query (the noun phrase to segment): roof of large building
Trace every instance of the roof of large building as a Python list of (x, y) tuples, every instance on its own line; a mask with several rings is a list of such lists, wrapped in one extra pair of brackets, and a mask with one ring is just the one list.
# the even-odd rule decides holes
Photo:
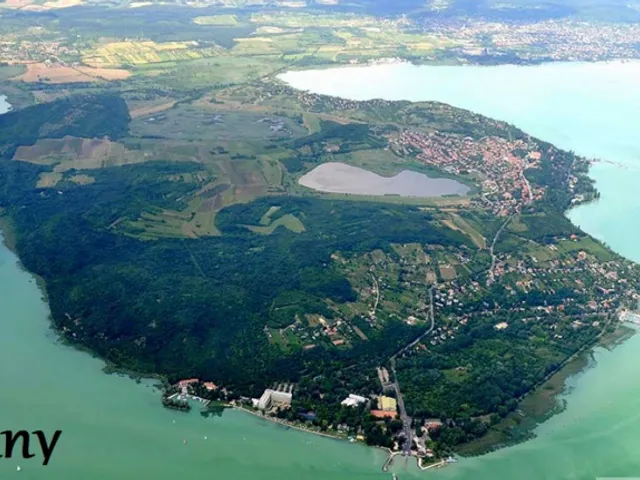
[(342, 405), (349, 406), (356, 406), (367, 401), (368, 400), (364, 397), (357, 395), (353, 394), (349, 394), (349, 396), (341, 402)]
[(370, 414), (377, 418), (395, 418), (397, 415), (395, 411), (372, 410), (371, 409)]
[(198, 383), (199, 381), (199, 379), (193, 378), (192, 379), (188, 379), (180, 380), (177, 384), (181, 387), (186, 386), (192, 384)]
[(388, 411), (394, 411), (395, 413), (397, 406), (397, 402), (395, 398), (384, 396), (380, 396), (378, 399), (378, 405), (381, 410)]

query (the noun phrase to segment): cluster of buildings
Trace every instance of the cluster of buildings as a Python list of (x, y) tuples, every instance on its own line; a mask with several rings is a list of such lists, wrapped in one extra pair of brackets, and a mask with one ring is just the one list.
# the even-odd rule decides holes
[(81, 53), (76, 49), (58, 41), (17, 41), (17, 38), (13, 38), (9, 35), (0, 41), (0, 62), (45, 62), (46, 66), (65, 65), (59, 58), (66, 56), (77, 56)]
[(453, 135), (438, 133), (429, 134), (407, 130), (389, 138), (391, 148), (403, 155), (415, 154), (417, 158), (426, 164), (431, 165), (451, 174), (462, 174), (471, 175), (478, 178), (481, 189), (481, 202), (485, 203), (495, 215), (506, 216), (519, 210), (522, 204), (527, 204), (544, 197), (544, 189), (530, 184), (524, 173), (526, 169), (537, 167), (543, 154), (523, 140), (510, 141), (500, 137), (485, 137), (479, 140), (468, 137), (463, 138)]
[[(519, 322), (535, 322), (551, 316), (559, 320), (548, 324), (553, 339), (563, 339), (562, 330), (575, 330), (583, 328), (600, 328), (605, 320), (618, 309), (631, 304), (635, 305), (640, 297), (635, 286), (640, 279), (640, 272), (627, 261), (620, 259), (601, 261), (593, 254), (579, 249), (566, 255), (558, 256), (559, 250), (568, 248), (566, 242), (577, 242), (579, 238), (557, 238), (556, 244), (546, 245), (550, 252), (556, 252), (551, 259), (543, 260), (542, 254), (534, 251), (499, 255), (495, 273), (510, 297), (517, 298), (530, 292), (553, 296), (563, 291), (559, 303), (530, 304), (518, 301), (487, 302), (484, 285), (474, 280), (466, 281), (455, 281), (439, 285), (434, 294), (435, 305), (440, 321), (425, 344), (420, 344), (415, 348), (424, 350), (430, 345), (435, 346), (454, 338), (460, 328), (470, 322), (489, 319), (497, 313), (509, 314)], [(504, 331), (511, 327), (511, 322), (496, 321), (493, 328), (497, 331)], [(625, 321), (633, 317), (623, 314)]]
[(504, 22), (440, 17), (427, 19), (420, 25), (422, 32), (439, 36), (463, 46), (458, 48), (461, 54), (473, 55), (515, 53), (523, 60), (594, 61), (618, 58), (640, 58), (640, 51), (637, 47), (637, 40), (640, 36), (640, 25), (631, 22), (623, 23), (586, 22), (567, 20), (549, 20), (538, 22)]
[[(397, 418), (397, 401), (395, 398), (383, 395), (381, 395), (376, 398), (375, 408), (370, 410), (370, 414), (377, 418)], [(355, 407), (363, 405), (367, 405), (370, 403), (370, 399), (359, 395), (349, 394), (341, 403), (341, 405), (349, 407)]]
[[(203, 382), (197, 378), (193, 378), (189, 379), (184, 379), (179, 381), (175, 386), (174, 392), (167, 396), (166, 395), (166, 400), (177, 402), (186, 402), (190, 400), (196, 401), (207, 405), (210, 401), (201, 397), (196, 394), (196, 388), (201, 385), (206, 390), (210, 392), (218, 390), (218, 386), (211, 382), (207, 381)], [(226, 395), (227, 391), (223, 388), (221, 391)]]

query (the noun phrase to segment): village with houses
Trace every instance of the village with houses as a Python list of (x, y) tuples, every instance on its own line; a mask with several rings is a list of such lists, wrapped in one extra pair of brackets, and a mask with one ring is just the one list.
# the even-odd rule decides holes
[(402, 155), (415, 155), (421, 162), (453, 175), (464, 175), (473, 178), (480, 187), (480, 197), (477, 201), (480, 205), (488, 208), (493, 214), (504, 217), (520, 210), (522, 206), (543, 198), (545, 191), (543, 187), (531, 185), (524, 174), (527, 168), (538, 168), (542, 153), (537, 150), (537, 145), (521, 139), (512, 141), (499, 137), (486, 137), (479, 140), (471, 138), (438, 133), (428, 134), (407, 130), (390, 139), (390, 148)]
[[(359, 388), (349, 391), (341, 387), (333, 391), (323, 391), (321, 376), (298, 384), (283, 382), (272, 385), (255, 398), (239, 397), (211, 382), (194, 379), (182, 380), (165, 394), (165, 406), (181, 408), (195, 400), (205, 407), (212, 401), (217, 401), (290, 427), (352, 441), (386, 446), (391, 453), (390, 461), (399, 454), (415, 456), (422, 468), (445, 465), (449, 452), (438, 447), (439, 431), (456, 428), (456, 417), (437, 416), (438, 407), (416, 408), (420, 403), (415, 391), (401, 392), (419, 362), (455, 345), (471, 326), (486, 325), (499, 337), (512, 340), (525, 331), (532, 331), (553, 348), (579, 348), (586, 338), (597, 338), (620, 321), (640, 324), (640, 315), (633, 310), (640, 297), (635, 287), (640, 277), (632, 263), (615, 256), (588, 237), (570, 234), (553, 237), (542, 245), (527, 239), (527, 247), (497, 253), (494, 269), (495, 283), (489, 286), (469, 270), (467, 274), (445, 279), (431, 257), (444, 258), (452, 254), (417, 245), (398, 245), (392, 255), (376, 252), (368, 257), (362, 284), (352, 277), (362, 302), (357, 316), (336, 309), (336, 318), (317, 316), (305, 325), (300, 320), (290, 333), (298, 338), (302, 348), (348, 348), (358, 342), (369, 341), (364, 331), (373, 332), (394, 319), (422, 328), (425, 333), (391, 357), (391, 364), (371, 365), (358, 374), (370, 379)], [(402, 308), (397, 291), (421, 292), (420, 297), (411, 297)], [(455, 375), (464, 378), (471, 366), (462, 364), (454, 369)], [(524, 230), (518, 218), (511, 226), (511, 233)], [(463, 266), (471, 261), (471, 254), (458, 260)], [(348, 259), (335, 257), (347, 265)]]

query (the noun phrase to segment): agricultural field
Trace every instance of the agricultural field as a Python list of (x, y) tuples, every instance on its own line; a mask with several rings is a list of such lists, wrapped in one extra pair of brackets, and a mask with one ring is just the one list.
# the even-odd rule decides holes
[(607, 248), (590, 237), (580, 237), (573, 240), (569, 239), (565, 239), (559, 242), (556, 246), (558, 251), (564, 254), (575, 254), (582, 251), (595, 257), (598, 261), (603, 262), (611, 261), (615, 258)]
[(238, 24), (238, 18), (234, 15), (229, 14), (227, 15), (221, 15), (203, 16), (197, 17), (193, 19), (194, 23), (201, 25), (226, 26), (234, 26)]
[(26, 65), (26, 72), (11, 79), (22, 81), (29, 83), (37, 82), (53, 84), (70, 83), (97, 82), (102, 81), (125, 80), (131, 75), (129, 71), (123, 69), (109, 68), (95, 68), (83, 66), (74, 67), (55, 65), (48, 65), (44, 63), (31, 63)]
[(541, 245), (531, 241), (522, 244), (521, 254), (525, 258), (529, 257), (533, 262), (542, 266), (547, 265), (558, 256), (557, 250), (554, 250), (554, 246), (549, 246)]
[[(145, 161), (144, 153), (128, 150), (123, 144), (105, 139), (88, 139), (67, 136), (62, 139), (44, 139), (31, 146), (19, 146), (14, 155), (13, 160), (26, 162), (34, 164), (53, 167), (52, 171), (42, 173), (38, 183), (38, 188), (53, 187), (64, 178), (64, 173), (70, 171), (91, 170), (137, 163)], [(83, 177), (75, 178), (74, 182), (81, 184), (87, 184)]]
[(88, 65), (97, 68), (146, 65), (150, 64), (183, 61), (215, 56), (224, 53), (218, 46), (202, 45), (195, 41), (173, 42), (136, 41), (122, 42), (112, 42), (100, 45), (85, 53), (83, 57), (83, 62)]
[(26, 67), (21, 64), (17, 64), (13, 65), (6, 65), (0, 66), (0, 81), (4, 81), (10, 79), (23, 75), (26, 71)]
[(294, 56), (312, 54), (316, 59), (323, 59), (329, 62), (343, 62), (349, 60), (364, 60), (383, 57), (432, 57), (439, 51), (459, 45), (455, 41), (428, 35), (408, 33), (404, 32), (402, 22), (398, 20), (388, 20), (348, 14), (340, 15), (297, 13), (281, 13), (277, 14), (261, 13), (251, 15), (251, 23), (258, 26), (254, 36), (235, 39), (238, 43), (232, 51), (236, 54), (249, 55), (272, 55), (277, 53)]
[(455, 212), (450, 211), (446, 213), (448, 218), (442, 221), (447, 227), (460, 231), (471, 238), (476, 246), (480, 249), (487, 249), (487, 241), (485, 237), (466, 220)]
[(232, 56), (227, 54), (190, 61), (159, 64), (138, 65), (135, 72), (140, 75), (135, 79), (153, 88), (159, 85), (166, 86), (181, 92), (191, 89), (198, 89), (209, 90), (226, 87), (230, 85), (247, 83), (275, 73), (286, 67), (287, 63), (279, 56), (247, 57)]
[[(188, 204), (183, 211), (168, 211), (156, 212), (152, 215), (145, 214), (135, 221), (118, 225), (121, 231), (135, 232), (136, 236), (147, 239), (162, 236), (180, 236), (192, 238), (211, 236), (218, 236), (222, 234), (216, 226), (216, 215), (224, 208), (234, 204), (247, 203), (261, 196), (267, 195), (279, 187), (277, 183), (282, 176), (274, 174), (279, 166), (267, 158), (245, 159), (230, 159), (226, 155), (202, 160), (202, 169), (194, 174), (173, 175), (172, 180), (193, 184), (194, 191), (184, 199)], [(270, 234), (281, 225), (296, 233), (304, 231), (304, 226), (294, 215), (286, 215), (271, 222), (247, 227), (257, 233)], [(196, 161), (198, 156), (194, 156), (191, 161)]]
[(133, 100), (127, 101), (130, 115), (132, 119), (149, 116), (153, 114), (156, 114), (171, 108), (176, 104), (175, 100), (168, 97), (157, 97), (150, 100), (143, 100), (139, 101)]
[(359, 15), (349, 14), (342, 15), (301, 13), (280, 13), (276, 14), (266, 13), (255, 13), (251, 15), (250, 21), (257, 24), (261, 24), (292, 28), (322, 27), (335, 28), (368, 27), (380, 27), (386, 24), (395, 24), (395, 21), (385, 21), (372, 17)]

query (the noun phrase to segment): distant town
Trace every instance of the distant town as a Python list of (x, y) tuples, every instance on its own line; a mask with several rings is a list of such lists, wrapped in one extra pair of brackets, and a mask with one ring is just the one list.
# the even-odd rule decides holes
[(455, 50), (459, 53), (471, 57), (514, 54), (525, 61), (599, 61), (620, 58), (640, 58), (640, 51), (637, 40), (640, 36), (640, 26), (635, 23), (610, 23), (594, 21), (550, 20), (538, 22), (492, 22), (479, 20), (451, 19), (449, 20), (426, 20), (419, 26), (420, 32), (458, 40), (468, 45)]

